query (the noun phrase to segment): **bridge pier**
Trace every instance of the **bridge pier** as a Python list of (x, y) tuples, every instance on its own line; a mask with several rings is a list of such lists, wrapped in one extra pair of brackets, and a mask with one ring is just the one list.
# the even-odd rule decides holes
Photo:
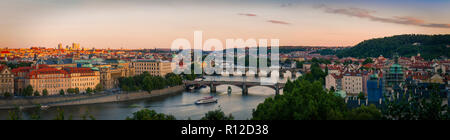
[(216, 91), (216, 86), (213, 86), (215, 85), (211, 83), (210, 86), (210, 91), (211, 93), (215, 93)]
[(242, 91), (243, 96), (244, 95), (248, 95), (248, 89), (246, 84), (244, 83), (243, 82)]
[(275, 89), (276, 95), (279, 95), (280, 93), (279, 85), (278, 82), (275, 86)]

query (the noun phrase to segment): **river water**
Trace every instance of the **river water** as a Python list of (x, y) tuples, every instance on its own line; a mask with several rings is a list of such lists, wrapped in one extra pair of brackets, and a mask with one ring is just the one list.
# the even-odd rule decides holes
[[(249, 88), (249, 95), (242, 95), (242, 90), (238, 87), (229, 85), (222, 85), (217, 87), (216, 86), (217, 93), (209, 93), (209, 87), (207, 87), (191, 91), (186, 91), (181, 93), (148, 99), (123, 102), (95, 104), (58, 107), (65, 111), (64, 112), (66, 118), (72, 115), (72, 119), (81, 119), (83, 115), (88, 114), (92, 115), (95, 119), (102, 120), (122, 120), (132, 115), (132, 113), (144, 108), (152, 109), (159, 113), (162, 113), (174, 115), (178, 119), (192, 119), (194, 120), (202, 118), (206, 112), (220, 108), (227, 114), (232, 114), (235, 119), (242, 120), (250, 119), (252, 116), (252, 110), (256, 108), (258, 104), (262, 103), (266, 98), (275, 96), (275, 91), (270, 88), (260, 86)], [(26, 109), (21, 112), (24, 119), (30, 119), (30, 115), (38, 112), (42, 120), (54, 119), (57, 113), (57, 107), (51, 107), (47, 110), (31, 109)], [(218, 98), (218, 103), (199, 105), (194, 104), (195, 101), (207, 96), (213, 96)], [(207, 77), (205, 80), (217, 79), (238, 81), (240, 78), (215, 77)], [(8, 110), (0, 110), (0, 119), (8, 119), (9, 115)], [(228, 86), (232, 87), (232, 94), (227, 93)]]

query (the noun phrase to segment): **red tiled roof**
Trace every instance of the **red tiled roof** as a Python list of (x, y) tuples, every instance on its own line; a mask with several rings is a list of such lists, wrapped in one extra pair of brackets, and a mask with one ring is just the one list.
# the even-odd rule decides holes
[(69, 74), (74, 73), (92, 73), (94, 72), (90, 69), (92, 68), (78, 68), (70, 67), (66, 67), (63, 69), (69, 73)]
[(38, 70), (34, 70), (32, 71), (28, 74), (28, 78), (33, 79), (37, 79), (38, 75), (56, 74), (64, 74), (64, 77), (68, 77), (68, 73), (67, 72), (63, 70), (59, 70), (55, 68), (47, 67), (45, 68), (39, 68)]

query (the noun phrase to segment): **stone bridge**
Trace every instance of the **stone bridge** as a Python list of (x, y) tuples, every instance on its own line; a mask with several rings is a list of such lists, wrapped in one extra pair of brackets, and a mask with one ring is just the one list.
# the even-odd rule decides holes
[(257, 82), (231, 81), (185, 81), (184, 83), (186, 87), (188, 87), (195, 86), (193, 87), (209, 86), (210, 88), (210, 92), (216, 92), (216, 87), (220, 85), (233, 85), (241, 88), (242, 89), (242, 93), (243, 95), (247, 95), (248, 93), (248, 88), (259, 86), (268, 87), (274, 89), (276, 93), (276, 95), (279, 95), (280, 91), (280, 89), (284, 88), (285, 84), (286, 83), (278, 83), (271, 85), (261, 84), (261, 82)]

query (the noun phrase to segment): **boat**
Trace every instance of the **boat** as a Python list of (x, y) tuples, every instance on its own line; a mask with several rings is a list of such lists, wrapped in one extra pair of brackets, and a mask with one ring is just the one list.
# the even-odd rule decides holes
[(39, 109), (44, 110), (46, 110), (51, 107), (47, 105), (43, 105), (39, 107), (41, 108)]
[(213, 103), (217, 103), (217, 99), (212, 96), (207, 96), (209, 97), (205, 97), (196, 101), (195, 104), (199, 105), (200, 104), (206, 104)]
[(194, 90), (195, 88), (195, 86), (189, 86), (189, 88), (188, 86), (189, 90)]

